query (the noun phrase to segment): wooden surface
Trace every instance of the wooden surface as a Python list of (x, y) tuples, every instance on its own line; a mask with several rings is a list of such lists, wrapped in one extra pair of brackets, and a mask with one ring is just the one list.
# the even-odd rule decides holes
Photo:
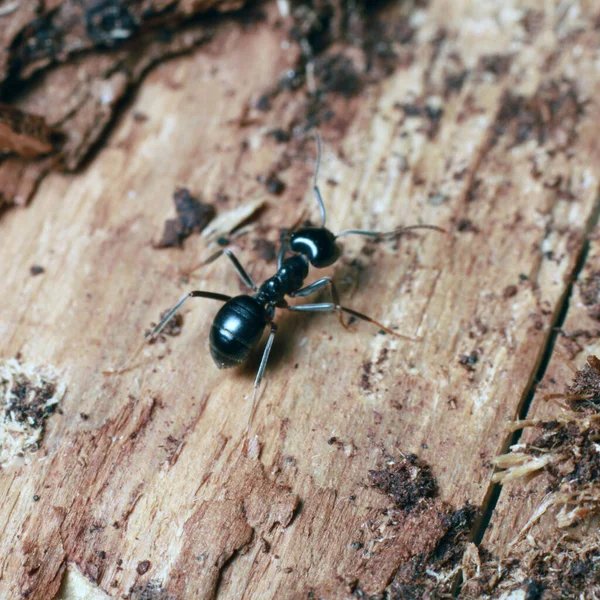
[[(257, 239), (273, 240), (307, 208), (318, 215), (309, 187), (315, 159), (311, 141), (278, 144), (267, 132), (290, 123), (304, 107), (303, 93), (284, 92), (266, 112), (247, 110), (296, 59), (270, 9), (266, 21), (244, 27), (232, 21), (196, 54), (164, 64), (151, 73), (95, 159), (79, 175), (51, 175), (44, 181), (30, 206), (5, 213), (0, 221), (3, 285), (0, 331), (2, 357), (56, 369), (68, 389), (58, 413), (48, 419), (41, 449), (0, 472), (0, 590), (3, 597), (66, 598), (69, 590), (56, 595), (67, 570), (90, 581), (99, 598), (264, 598), (347, 597), (352, 589), (382, 595), (406, 561), (430, 550), (442, 504), (457, 510), (468, 502), (485, 510), (492, 496), (492, 459), (507, 448), (507, 422), (518, 416), (563, 306), (597, 208), (600, 161), (596, 16), (600, 7), (591, 2), (570, 11), (561, 3), (437, 2), (411, 14), (415, 33), (399, 69), (353, 98), (331, 97), (335, 117), (321, 128), (324, 141), (321, 182), (330, 228), (390, 228), (400, 224), (429, 223), (448, 228), (448, 236), (430, 232), (403, 237), (395, 246), (344, 238), (344, 260), (313, 278), (332, 273), (340, 283), (344, 303), (422, 340), (412, 343), (382, 335), (364, 322), (345, 332), (333, 316), (283, 315), (252, 432), (256, 439), (249, 457), (241, 451), (257, 357), (241, 370), (219, 371), (209, 357), (207, 339), (216, 303), (202, 300), (186, 306), (182, 335), (149, 347), (135, 369), (108, 379), (101, 371), (120, 365), (158, 314), (191, 288), (235, 294), (241, 289), (231, 266), (220, 261), (181, 283), (180, 272), (208, 252), (203, 237), (188, 238), (183, 251), (153, 249), (165, 219), (172, 216), (172, 192), (183, 185), (224, 212), (268, 194), (256, 176), (267, 176), (286, 157), (290, 166), (279, 174), (286, 185), (282, 195), (273, 197), (248, 234), (236, 240), (239, 257), (257, 281), (276, 270), (254, 250)], [(385, 535), (392, 499), (371, 485), (369, 470), (382, 469), (412, 452), (431, 467), (440, 497), (426, 512), (399, 513), (395, 539)], [(488, 543), (497, 551), (517, 533), (528, 509), (501, 496)], [(42, 265), (46, 272), (32, 278), (30, 266)]]

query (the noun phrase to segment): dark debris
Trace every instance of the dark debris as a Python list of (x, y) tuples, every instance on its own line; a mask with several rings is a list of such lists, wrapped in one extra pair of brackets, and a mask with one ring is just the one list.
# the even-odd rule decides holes
[(589, 316), (594, 319), (600, 321), (600, 271), (592, 271), (589, 276), (579, 282), (579, 290), (583, 303), (588, 309)]
[(57, 404), (45, 404), (55, 395), (56, 389), (55, 384), (50, 382), (43, 382), (41, 387), (36, 387), (25, 376), (21, 376), (15, 383), (13, 387), (10, 391), (9, 401), (5, 409), (7, 416), (11, 415), (14, 420), (20, 423), (24, 423), (36, 428), (42, 426), (45, 420), (57, 410)]
[(551, 141), (560, 149), (567, 149), (575, 142), (576, 127), (584, 111), (584, 104), (579, 99), (576, 83), (566, 79), (545, 81), (531, 98), (517, 95), (510, 91), (505, 92), (497, 118), (493, 128), (492, 145), (498, 142), (500, 138), (506, 136), (510, 146), (516, 146), (534, 138), (541, 145)]
[(430, 467), (413, 454), (409, 454), (398, 460), (388, 459), (385, 469), (368, 471), (371, 485), (392, 498), (397, 508), (408, 512), (419, 506), (423, 506), (422, 501), (426, 499), (431, 499), (437, 495), (437, 484)]
[[(163, 343), (167, 340), (165, 336), (174, 337), (180, 335), (184, 321), (183, 315), (179, 312), (174, 315), (168, 322), (157, 337), (153, 339), (149, 339), (148, 343), (153, 345), (157, 341)], [(151, 323), (150, 328), (145, 331), (145, 335), (147, 338), (156, 326), (156, 323)], [(159, 321), (163, 319), (169, 311), (169, 308), (160, 314)]]
[(184, 240), (193, 233), (198, 233), (202, 231), (214, 217), (216, 213), (214, 206), (210, 204), (203, 203), (194, 198), (186, 188), (177, 188), (173, 196), (177, 217), (176, 219), (169, 219), (165, 221), (163, 236), (155, 248), (182, 247)]
[(600, 412), (600, 360), (594, 356), (588, 356), (587, 363), (581, 370), (578, 370), (571, 385), (566, 387), (565, 393), (573, 410), (579, 411), (588, 409), (596, 413)]

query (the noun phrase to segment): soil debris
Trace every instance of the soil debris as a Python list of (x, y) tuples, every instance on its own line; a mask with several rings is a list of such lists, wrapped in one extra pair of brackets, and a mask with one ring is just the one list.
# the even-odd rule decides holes
[(586, 538), (580, 538), (577, 534), (557, 536), (550, 539), (530, 539), (512, 550), (509, 556), (499, 558), (482, 548), (478, 548), (473, 544), (469, 544), (462, 563), (463, 585), (458, 597), (462, 600), (496, 599), (512, 597), (527, 600), (582, 598), (595, 598), (600, 592), (600, 567), (597, 560), (600, 553), (600, 536), (596, 533)]
[(579, 282), (579, 290), (583, 303), (588, 309), (589, 316), (594, 319), (600, 321), (600, 271), (592, 271), (589, 276)]
[(543, 82), (532, 97), (524, 97), (507, 90), (501, 102), (501, 109), (496, 118), (491, 144), (496, 144), (504, 135), (511, 146), (516, 146), (534, 138), (540, 146), (550, 141), (558, 150), (567, 150), (575, 141), (577, 124), (584, 113), (584, 103), (580, 100), (575, 82), (565, 79), (558, 81), (551, 80)]
[(18, 457), (23, 458), (27, 452), (32, 452), (38, 449), (43, 436), (46, 421), (58, 409), (58, 405), (66, 390), (65, 384), (60, 382), (55, 372), (50, 368), (40, 368), (24, 365), (15, 359), (0, 360), (0, 468)]
[(458, 510), (445, 503), (432, 504), (430, 510), (435, 511), (437, 528), (431, 550), (425, 554), (416, 554), (398, 569), (388, 589), (388, 599), (393, 600), (419, 600), (423, 598), (437, 598), (452, 597), (452, 591), (471, 532), (479, 511), (468, 503), (462, 508)]
[(355, 580), (355, 594), (371, 597), (383, 597), (395, 600), (450, 597), (468, 540), (479, 511), (468, 503), (460, 510), (437, 498), (438, 488), (430, 467), (415, 455), (401, 455), (400, 461), (386, 456), (386, 466), (383, 470), (369, 471), (370, 484), (390, 498), (390, 507), (374, 509), (373, 516), (364, 523), (362, 539), (356, 541), (359, 565), (346, 580)]
[(109, 0), (97, 1), (64, 0), (60, 2), (43, 2), (34, 11), (24, 2), (10, 15), (11, 27), (4, 27), (0, 33), (2, 47), (7, 49), (0, 62), (0, 94), (9, 94), (25, 81), (40, 71), (58, 63), (63, 63), (75, 55), (86, 52), (127, 47), (144, 35), (161, 33), (165, 38), (192, 16), (215, 8), (225, 11), (242, 7), (244, 0), (232, 1), (193, 2), (178, 0), (164, 0), (155, 7), (143, 2), (128, 2), (124, 0)]
[(600, 360), (595, 356), (592, 355), (587, 357), (587, 362), (582, 369), (578, 370), (571, 385), (566, 387), (565, 392), (565, 397), (570, 401), (570, 405), (573, 410), (578, 411), (589, 409), (595, 413), (600, 412)]
[(189, 190), (185, 188), (177, 188), (173, 196), (177, 217), (176, 219), (169, 219), (165, 221), (163, 234), (161, 239), (155, 246), (156, 248), (183, 247), (184, 240), (192, 234), (201, 232), (215, 216), (216, 212), (213, 205), (200, 202), (190, 194)]
[(586, 365), (576, 373), (572, 385), (566, 386), (564, 394), (554, 394), (549, 397), (562, 397), (566, 399), (571, 412), (565, 411), (552, 420), (515, 422), (515, 428), (533, 427), (541, 432), (530, 442), (521, 443), (512, 447), (510, 452), (493, 460), (494, 464), (504, 470), (494, 475), (494, 480), (502, 483), (519, 478), (530, 478), (544, 474), (548, 484), (545, 502), (548, 508), (553, 507), (557, 509), (556, 524), (561, 528), (566, 528), (594, 515), (600, 514), (600, 455), (597, 450), (600, 437), (600, 361), (594, 356), (590, 356)]
[(397, 508), (406, 511), (410, 511), (419, 505), (423, 500), (435, 497), (437, 493), (437, 484), (429, 466), (424, 463), (414, 454), (409, 454), (398, 460), (389, 459), (384, 470), (369, 470), (369, 477), (372, 485), (392, 498)]

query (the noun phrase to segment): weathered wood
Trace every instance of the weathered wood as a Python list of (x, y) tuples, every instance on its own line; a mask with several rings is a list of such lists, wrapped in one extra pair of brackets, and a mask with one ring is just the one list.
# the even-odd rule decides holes
[[(398, 49), (403, 64), (388, 78), (364, 88), (359, 96), (328, 98), (336, 116), (321, 128), (325, 144), (321, 180), (331, 228), (385, 228), (421, 222), (444, 226), (450, 234), (424, 233), (404, 237), (394, 246), (345, 238), (345, 259), (329, 271), (343, 284), (343, 303), (423, 340), (412, 343), (381, 335), (362, 322), (349, 334), (330, 316), (278, 315), (280, 328), (254, 423), (249, 457), (242, 452), (256, 359), (240, 370), (218, 371), (208, 356), (207, 339), (216, 304), (202, 300), (186, 309), (181, 336), (148, 348), (134, 370), (109, 379), (101, 373), (126, 359), (151, 321), (191, 287), (235, 294), (241, 288), (229, 264), (215, 263), (182, 284), (178, 273), (208, 253), (203, 238), (189, 237), (183, 250), (154, 250), (164, 219), (171, 216), (171, 192), (181, 184), (226, 211), (267, 193), (256, 177), (276, 172), (286, 187), (260, 216), (259, 225), (237, 240), (240, 258), (258, 281), (276, 269), (253, 248), (264, 237), (273, 242), (307, 208), (318, 214), (310, 191), (314, 157), (311, 139), (278, 144), (268, 132), (297, 122), (307, 109), (304, 93), (287, 90), (272, 99), (270, 111), (248, 110), (296, 60), (296, 50), (285, 51), (285, 31), (273, 26), (277, 13), (246, 29), (232, 23), (199, 53), (156, 68), (96, 158), (81, 175), (50, 175), (29, 208), (6, 213), (0, 222), (4, 289), (0, 322), (1, 355), (39, 366), (55, 365), (68, 389), (59, 414), (48, 419), (42, 449), (0, 473), (0, 589), (6, 597), (53, 598), (68, 566), (111, 597), (210, 598), (346, 597), (355, 586), (372, 595), (399, 588), (402, 568), (419, 553), (429, 555), (448, 529), (448, 515), (468, 503), (484, 507), (491, 492), (492, 459), (506, 447), (506, 422), (518, 415), (567, 291), (593, 215), (599, 185), (597, 34), (592, 25), (597, 6), (586, 6), (581, 15), (551, 11), (546, 2), (531, 2), (526, 9), (491, 3), (439, 2), (412, 11), (413, 38)], [(416, 498), (417, 509), (405, 510), (374, 485), (368, 471), (390, 469), (410, 452), (432, 466), (440, 498)], [(33, 263), (45, 267), (43, 275), (29, 276)]]
[[(13, 114), (11, 119), (1, 118), (0, 140), (2, 151), (12, 151), (0, 158), (0, 209), (29, 202), (39, 182), (51, 168), (72, 171), (80, 167), (106, 133), (123, 103), (150, 68), (161, 61), (190, 50), (211, 38), (220, 20), (213, 17), (197, 18), (203, 13), (238, 9), (244, 4), (243, 0), (206, 0), (147, 2), (83, 2), (68, 0), (36, 2), (12, 2), (0, 14), (0, 41), (4, 50), (0, 57), (0, 96), (4, 102), (11, 102), (27, 115), (16, 123)], [(21, 135), (24, 122), (39, 135), (49, 124), (56, 134), (53, 145), (32, 146), (30, 137), (26, 146)], [(51, 151), (51, 155), (34, 161), (30, 158)], [(12, 125), (12, 131), (5, 131), (4, 125)]]
[[(574, 523), (577, 527), (565, 527), (557, 518), (564, 505), (556, 498), (556, 484), (551, 485), (551, 479), (571, 479), (570, 474), (577, 472), (577, 462), (567, 465), (556, 464), (551, 470), (558, 476), (549, 478), (546, 469), (540, 469), (532, 481), (521, 478), (505, 483), (483, 543), (498, 568), (498, 562), (503, 573), (501, 584), (491, 588), (498, 594), (507, 589), (521, 591), (524, 595), (532, 585), (547, 589), (549, 593), (562, 593), (568, 596), (573, 593), (571, 586), (584, 583), (590, 598), (600, 590), (600, 585), (591, 565), (586, 563), (586, 552), (597, 556), (600, 551), (600, 541), (597, 534), (597, 518), (590, 522), (594, 514), (585, 515), (592, 505), (597, 512), (600, 507), (600, 497), (594, 497), (592, 503), (581, 503), (581, 518)], [(600, 300), (598, 293), (598, 263), (600, 256), (600, 240), (597, 230), (591, 237), (585, 264), (574, 286), (567, 313), (556, 343), (557, 352), (553, 354), (543, 379), (538, 387), (527, 415), (527, 420), (544, 422), (550, 426), (554, 420), (571, 421), (574, 433), (583, 423), (585, 416), (565, 410), (554, 402), (545, 400), (546, 394), (563, 394), (574, 378), (571, 361), (579, 368), (583, 368), (589, 355), (600, 355), (599, 335), (600, 329), (596, 314)], [(545, 429), (533, 427), (524, 431), (519, 443), (533, 442)], [(599, 491), (597, 479), (593, 473), (582, 473), (574, 479), (582, 478), (582, 485), (589, 476), (589, 483)], [(549, 566), (549, 573), (534, 569), (535, 565), (544, 562)], [(560, 451), (551, 452), (549, 448), (540, 458), (555, 458)], [(567, 508), (566, 513), (578, 509), (576, 503)], [(560, 576), (552, 570), (560, 564)], [(571, 551), (570, 561), (565, 555), (567, 550)], [(518, 559), (519, 563), (513, 564), (510, 559)], [(580, 568), (573, 571), (577, 560)]]

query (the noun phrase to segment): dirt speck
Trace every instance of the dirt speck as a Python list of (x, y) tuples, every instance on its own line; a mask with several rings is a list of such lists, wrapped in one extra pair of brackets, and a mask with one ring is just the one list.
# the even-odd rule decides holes
[[(181, 313), (177, 313), (167, 323), (158, 336), (148, 341), (149, 344), (153, 344), (159, 341), (164, 343), (166, 340), (165, 336), (174, 337), (180, 335), (184, 322), (184, 318)], [(145, 330), (145, 335), (147, 338), (156, 326), (156, 323), (152, 322), (149, 329)], [(160, 313), (159, 321), (163, 319), (171, 309), (167, 309)]]
[(475, 366), (479, 360), (479, 356), (477, 351), (473, 351), (467, 355), (462, 355), (459, 359), (459, 363), (468, 371), (472, 372), (475, 370)]
[(136, 572), (140, 575), (145, 575), (143, 574), (147, 573), (151, 566), (151, 562), (149, 560), (145, 560), (140, 562), (139, 562), (136, 568)]
[(32, 265), (30, 268), (30, 274), (33, 276), (39, 275), (44, 273), (45, 271), (44, 267), (43, 267), (39, 265)]
[(363, 373), (361, 374), (360, 387), (365, 391), (371, 391), (372, 387), (371, 380), (370, 380), (372, 369), (372, 363), (369, 361), (365, 361), (362, 366)]
[(280, 179), (276, 173), (270, 173), (265, 180), (265, 186), (268, 192), (275, 195), (281, 195), (285, 190), (286, 186), (284, 182)]
[(461, 218), (457, 223), (457, 230), (462, 233), (470, 232), (473, 233), (478, 233), (479, 229), (473, 224), (471, 220), (466, 218)]
[(280, 128), (269, 130), (268, 135), (273, 138), (276, 142), (280, 143), (284, 143), (290, 141), (291, 137), (289, 133)]
[(497, 76), (501, 76), (505, 75), (509, 72), (512, 61), (512, 57), (510, 55), (496, 54), (492, 54), (488, 55), (485, 55), (480, 58), (478, 69), (481, 71), (491, 73)]

